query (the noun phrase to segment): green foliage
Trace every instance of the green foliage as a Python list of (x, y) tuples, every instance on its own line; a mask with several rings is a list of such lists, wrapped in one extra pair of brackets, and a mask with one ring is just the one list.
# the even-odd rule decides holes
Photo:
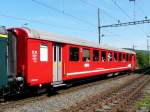
[(148, 62), (148, 54), (145, 53), (141, 51), (138, 51), (136, 54), (137, 58), (137, 62), (138, 68), (143, 68), (147, 67), (149, 63)]
[(136, 103), (136, 107), (139, 109), (143, 107), (147, 108), (145, 109), (150, 109), (150, 95), (147, 95), (143, 100)]

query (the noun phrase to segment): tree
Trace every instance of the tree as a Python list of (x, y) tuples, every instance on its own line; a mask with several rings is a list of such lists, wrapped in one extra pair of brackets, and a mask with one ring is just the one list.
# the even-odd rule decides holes
[(148, 66), (149, 65), (148, 60), (148, 55), (145, 53), (141, 51), (138, 51), (137, 54), (137, 62), (138, 68), (143, 68)]

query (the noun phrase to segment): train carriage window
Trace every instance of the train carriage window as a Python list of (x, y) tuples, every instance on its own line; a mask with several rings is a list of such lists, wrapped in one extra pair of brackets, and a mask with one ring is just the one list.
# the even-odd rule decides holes
[(102, 51), (101, 54), (101, 61), (104, 62), (106, 61), (106, 51)]
[(79, 48), (74, 47), (70, 47), (70, 56), (69, 57), (70, 61), (79, 61)]
[(119, 61), (122, 61), (122, 53), (119, 53)]
[(117, 56), (117, 52), (115, 52), (114, 55), (114, 60), (115, 62), (118, 61)]
[(40, 45), (40, 61), (48, 61), (48, 46), (46, 45)]
[(123, 61), (126, 61), (126, 56), (127, 55), (123, 54)]
[(128, 61), (130, 61), (130, 54), (128, 54)]
[(83, 52), (83, 56), (82, 60), (88, 62), (90, 61), (90, 50), (88, 49), (83, 49), (82, 54)]
[(130, 61), (132, 61), (132, 55), (130, 55)]
[(128, 61), (128, 57), (129, 58), (127, 53), (126, 57), (126, 61)]
[(111, 62), (112, 60), (112, 52), (109, 52), (108, 55), (108, 61)]
[(99, 59), (99, 50), (93, 50), (93, 61), (98, 61)]

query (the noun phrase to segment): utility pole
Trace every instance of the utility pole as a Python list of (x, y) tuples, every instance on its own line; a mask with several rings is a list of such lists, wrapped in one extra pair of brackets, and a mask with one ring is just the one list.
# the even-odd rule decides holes
[(101, 31), (100, 18), (100, 11), (98, 7), (98, 34), (99, 42), (99, 46), (101, 43)]
[(129, 2), (134, 2), (133, 14), (133, 18), (134, 22), (136, 18), (136, 12), (135, 7), (136, 3), (135, 5), (136, 1), (137, 0), (129, 0)]
[(136, 17), (136, 11), (135, 7), (136, 9), (135, 4), (135, 0), (134, 1), (134, 10), (133, 14), (134, 12), (133, 16), (134, 16), (133, 18), (135, 21)]
[(135, 51), (135, 47), (136, 47), (133, 43), (133, 49), (132, 47), (133, 51)]
[(147, 36), (147, 46), (148, 58), (148, 66), (150, 66), (150, 62), (149, 51), (149, 46), (150, 48), (149, 43), (149, 38), (148, 40), (149, 36)]
[(133, 52), (135, 49), (135, 47), (133, 43)]

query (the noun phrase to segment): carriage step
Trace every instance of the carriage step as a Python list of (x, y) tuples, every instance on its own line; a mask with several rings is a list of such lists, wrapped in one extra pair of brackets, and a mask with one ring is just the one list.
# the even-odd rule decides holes
[(67, 85), (62, 82), (64, 81), (56, 81), (52, 83), (53, 87), (57, 87), (63, 86)]
[(65, 84), (55, 84), (57, 85), (53, 85), (53, 87), (59, 87), (67, 85)]

